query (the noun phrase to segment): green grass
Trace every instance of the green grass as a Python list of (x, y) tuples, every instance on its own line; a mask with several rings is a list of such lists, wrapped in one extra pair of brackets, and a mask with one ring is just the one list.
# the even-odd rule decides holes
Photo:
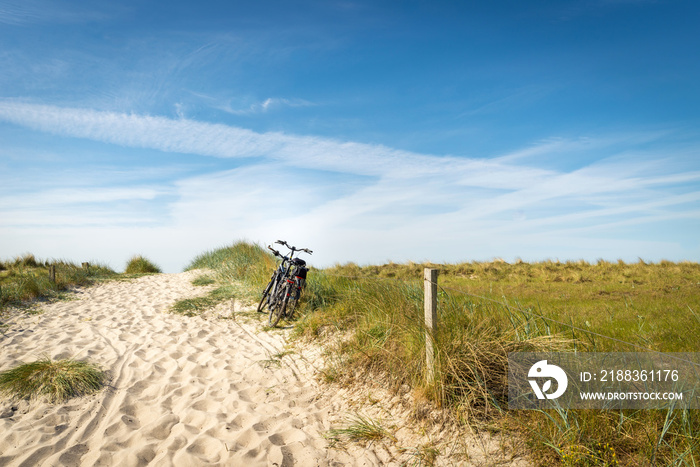
[[(327, 365), (322, 371), (327, 381), (342, 384), (362, 383), (370, 378), (393, 390), (407, 385), (413, 389), (414, 395), (448, 411), (459, 422), (524, 437), (537, 464), (568, 465), (614, 465), (613, 459), (623, 465), (700, 465), (700, 416), (697, 411), (644, 410), (640, 411), (511, 411), (507, 409), (507, 354), (516, 351), (577, 350), (590, 351), (639, 351), (650, 349), (666, 352), (695, 351), (700, 328), (700, 266), (696, 263), (598, 262), (592, 265), (583, 261), (526, 263), (493, 262), (437, 265), (407, 263), (376, 266), (340, 265), (322, 270), (312, 269), (298, 309), (295, 333), (298, 338), (315, 339), (326, 345)], [(255, 303), (275, 266), (275, 260), (257, 245), (238, 244), (201, 255), (190, 267), (210, 268), (218, 286), (240, 282), (249, 292), (239, 291), (239, 297)], [(436, 338), (436, 377), (429, 383), (426, 377), (422, 274), (426, 266), (440, 269), (438, 303), (439, 323)], [(429, 422), (418, 407), (413, 416)]]
[(207, 309), (215, 306), (221, 302), (235, 298), (251, 301), (255, 301), (258, 293), (266, 284), (275, 266), (275, 258), (258, 245), (242, 242), (238, 242), (230, 246), (206, 252), (197, 256), (184, 270), (204, 269), (210, 272), (194, 280), (193, 285), (213, 285), (214, 287), (206, 296), (180, 300), (171, 307), (171, 312), (192, 316), (198, 315)]
[(326, 436), (333, 446), (339, 442), (348, 441), (364, 442), (377, 441), (386, 438), (396, 439), (379, 421), (360, 414), (355, 414), (354, 416), (346, 419), (345, 427), (329, 430)]
[[(547, 334), (545, 329), (531, 326), (527, 333), (523, 332), (522, 318), (518, 317), (515, 325), (509, 319), (494, 320), (494, 313), (498, 312), (498, 305), (491, 303), (477, 305), (444, 293), (439, 296), (440, 320), (435, 347), (438, 364), (438, 376), (433, 384), (426, 383), (425, 360), (425, 340), (422, 281), (405, 282), (392, 280), (354, 279), (333, 276), (326, 270), (310, 274), (306, 296), (300, 306), (307, 314), (298, 322), (296, 332), (301, 336), (316, 337), (329, 332), (349, 333), (348, 337), (340, 341), (333, 360), (339, 367), (359, 368), (368, 373), (387, 377), (387, 384), (395, 388), (405, 384), (418, 388), (439, 406), (452, 407), (457, 411), (489, 413), (506, 405), (507, 353), (517, 351), (533, 351), (565, 347), (566, 341)], [(334, 375), (344, 374), (349, 379), (355, 374), (351, 371), (328, 371)]]
[[(599, 261), (595, 264), (578, 261), (558, 262), (549, 261), (537, 263), (476, 262), (450, 265), (410, 264), (395, 264), (361, 267), (351, 264), (330, 268), (324, 271), (329, 275), (341, 275), (373, 279), (381, 278), (420, 281), (424, 267), (434, 267), (440, 270), (439, 283), (443, 293), (465, 302), (465, 306), (486, 306), (492, 299), (499, 303), (496, 307), (509, 310), (517, 314), (542, 315), (548, 318), (658, 351), (670, 352), (697, 351), (696, 344), (687, 336), (700, 335), (700, 264), (689, 262), (673, 263), (665, 261), (656, 264), (642, 262), (632, 263)], [(591, 334), (583, 335), (567, 326), (558, 325), (553, 321), (548, 321), (551, 331), (572, 338), (579, 338), (601, 350), (634, 351), (636, 347), (626, 346), (612, 340), (600, 340)], [(495, 314), (494, 319), (510, 318), (511, 312)]]
[(193, 280), (191, 284), (198, 286), (204, 286), (214, 284), (216, 283), (216, 280), (208, 276), (204, 275), (205, 276), (200, 276)]
[(410, 455), (413, 459), (411, 463), (405, 465), (410, 465), (418, 467), (425, 466), (434, 466), (437, 458), (440, 454), (440, 450), (436, 448), (433, 444), (429, 442), (415, 447), (411, 449), (402, 449), (402, 451)]
[(51, 402), (61, 402), (73, 397), (89, 394), (100, 389), (105, 379), (105, 374), (94, 364), (69, 359), (53, 361), (49, 357), (34, 362), (20, 365), (12, 369), (0, 373), (0, 392), (7, 396), (17, 399), (32, 399), (44, 396)]
[[(31, 253), (14, 259), (15, 260), (0, 261), (0, 315), (9, 307), (21, 307), (38, 299), (53, 299), (60, 298), (62, 293), (71, 287), (88, 285), (96, 281), (117, 277), (116, 273), (108, 267), (100, 265), (90, 265), (87, 269), (66, 261), (38, 261)], [(55, 266), (55, 282), (49, 281), (49, 266)]]
[[(697, 465), (700, 460), (700, 417), (696, 411), (586, 411), (536, 412), (507, 410), (507, 352), (532, 350), (639, 351), (646, 348), (662, 351), (696, 351), (695, 336), (700, 335), (700, 321), (695, 310), (700, 309), (700, 266), (696, 263), (601, 263), (593, 264), (582, 262), (507, 263), (499, 262), (454, 265), (396, 264), (362, 267), (350, 263), (309, 274), (307, 302), (299, 309), (307, 314), (297, 323), (297, 333), (315, 339), (337, 331), (348, 335), (332, 350), (331, 367), (325, 371), (333, 380), (350, 382), (366, 374), (395, 388), (405, 384), (466, 423), (482, 423), (492, 428), (525, 435), (537, 464), (586, 465), (613, 465), (598, 455), (599, 446), (607, 445), (606, 456), (612, 455), (624, 465)], [(424, 365), (422, 274), (425, 266), (440, 268), (439, 320), (436, 350), (436, 382), (427, 383)], [(618, 340), (605, 339), (592, 333), (613, 337)]]
[(220, 285), (204, 296), (184, 299), (179, 300), (171, 306), (170, 311), (174, 313), (192, 317), (198, 315), (222, 302), (241, 295), (242, 287), (238, 284), (230, 284), (226, 285)]
[(210, 278), (221, 284), (229, 284), (235, 282), (241, 282), (250, 287), (263, 287), (268, 281), (275, 264), (275, 258), (258, 245), (244, 242), (238, 242), (230, 246), (217, 249), (202, 254), (196, 257), (184, 270), (201, 269), (208, 269), (212, 271)]
[(125, 270), (125, 274), (148, 274), (161, 273), (162, 271), (157, 265), (153, 264), (150, 260), (146, 258), (141, 255), (136, 255), (130, 259), (127, 263)]

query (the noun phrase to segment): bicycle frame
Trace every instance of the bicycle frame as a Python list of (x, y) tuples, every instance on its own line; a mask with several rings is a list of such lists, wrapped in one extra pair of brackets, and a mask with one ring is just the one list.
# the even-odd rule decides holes
[[(291, 316), (301, 293), (304, 284), (302, 278), (297, 274), (291, 274), (299, 268), (303, 268), (306, 263), (293, 257), (296, 252), (305, 252), (312, 255), (312, 251), (307, 248), (298, 248), (288, 245), (286, 241), (278, 240), (276, 243), (282, 244), (291, 250), (290, 255), (283, 255), (278, 251), (269, 246), (268, 247), (274, 255), (282, 260), (273, 274), (269, 284), (263, 292), (263, 296), (257, 311), (263, 311), (265, 302), (270, 310), (270, 325), (274, 327), (282, 316)], [(290, 298), (293, 298), (291, 311), (287, 314), (287, 306)]]
[(276, 301), (277, 297), (277, 293), (281, 286), (284, 286), (283, 280), (289, 277), (293, 263), (292, 264), (293, 253), (289, 256), (285, 256), (270, 248), (276, 256), (280, 257), (282, 260), (273, 275), (273, 286), (269, 298), (270, 302), (268, 302), (270, 307), (273, 308), (277, 305)]

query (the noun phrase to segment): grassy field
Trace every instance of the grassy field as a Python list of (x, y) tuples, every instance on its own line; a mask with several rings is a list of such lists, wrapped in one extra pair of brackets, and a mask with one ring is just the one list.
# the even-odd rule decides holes
[(700, 336), (700, 264), (688, 262), (632, 263), (600, 261), (593, 265), (583, 261), (526, 263), (522, 262), (511, 264), (499, 262), (469, 263), (449, 265), (400, 264), (360, 267), (350, 264), (324, 270), (325, 274), (355, 277), (398, 279), (412, 281), (421, 280), (424, 267), (434, 267), (440, 270), (439, 283), (444, 293), (454, 297), (465, 296), (470, 303), (481, 303), (490, 300), (505, 304), (513, 312), (529, 312), (551, 318), (548, 322), (557, 332), (593, 345), (600, 351), (635, 351), (635, 347), (596, 337), (589, 333), (574, 331), (568, 326), (556, 325), (556, 321), (632, 343), (642, 347), (665, 352), (698, 351), (698, 345), (690, 336)]
[[(0, 318), (7, 307), (25, 307), (39, 299), (57, 299), (70, 287), (86, 285), (98, 280), (117, 277), (116, 273), (109, 268), (101, 265), (91, 265), (87, 268), (64, 261), (38, 261), (31, 253), (20, 257), (6, 261), (0, 261)], [(55, 266), (55, 281), (51, 281), (49, 277), (49, 266)]]
[[(447, 411), (456, 420), (482, 430), (502, 431), (523, 436), (535, 463), (574, 466), (615, 465), (700, 465), (700, 417), (696, 411), (643, 410), (639, 411), (508, 411), (507, 406), (507, 353), (515, 351), (557, 350), (618, 351), (695, 351), (700, 333), (700, 266), (696, 263), (672, 263), (574, 262), (508, 263), (497, 261), (446, 265), (394, 264), (361, 267), (353, 264), (311, 270), (295, 328), (297, 337), (322, 341), (328, 350), (324, 379), (342, 384), (361, 384), (370, 377), (391, 388), (411, 387), (416, 398)], [(189, 268), (210, 268), (218, 288), (203, 300), (219, 300), (234, 296), (255, 301), (274, 268), (274, 258), (255, 245), (238, 244), (200, 255)], [(425, 266), (439, 268), (439, 327), (436, 339), (437, 377), (427, 384), (424, 365), (423, 290), (422, 274)], [(427, 417), (424, 404), (416, 405), (415, 418)]]
[[(354, 335), (337, 350), (338, 369), (327, 370), (335, 377), (348, 378), (343, 368), (359, 367), (372, 373), (386, 375), (390, 383), (408, 385), (469, 423), (479, 419), (492, 429), (514, 430), (526, 436), (535, 460), (540, 464), (585, 465), (699, 465), (700, 458), (700, 418), (697, 411), (609, 411), (515, 412), (506, 410), (506, 356), (508, 351), (575, 348), (588, 351), (697, 351), (700, 332), (700, 266), (696, 263), (617, 263), (553, 262), (509, 264), (501, 261), (447, 265), (399, 264), (360, 267), (351, 263), (311, 273), (306, 309), (317, 309), (296, 325), (302, 335), (321, 336), (330, 329), (348, 330)], [(438, 349), (439, 378), (434, 387), (427, 387), (422, 369), (422, 274), (425, 266), (440, 269)]]

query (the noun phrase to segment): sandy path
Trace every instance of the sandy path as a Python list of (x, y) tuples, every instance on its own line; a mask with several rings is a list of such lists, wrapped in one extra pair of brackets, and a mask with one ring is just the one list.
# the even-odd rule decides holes
[(49, 465), (293, 465), (375, 464), (372, 459), (353, 458), (328, 449), (322, 434), (330, 428), (330, 408), (327, 400), (320, 400), (317, 384), (299, 364), (299, 359), (284, 358), (284, 364), (274, 357), (285, 349), (281, 333), (257, 333), (233, 320), (205, 320), (166, 313), (169, 306), (179, 298), (203, 294), (203, 288), (190, 285), (197, 272), (154, 275), (127, 282), (111, 282), (80, 290), (76, 299), (43, 306), (45, 312), (38, 316), (17, 315), (0, 339), (0, 370), (47, 355), (54, 359), (72, 357), (91, 361), (110, 371), (111, 385), (97, 394), (54, 405), (38, 402), (0, 403), (0, 465), (24, 466)]
[[(416, 404), (409, 393), (390, 393), (377, 384), (354, 387), (321, 386), (314, 377), (317, 348), (287, 350), (284, 331), (268, 331), (238, 312), (236, 319), (188, 318), (166, 312), (176, 300), (206, 293), (207, 289), (190, 284), (201, 272), (146, 276), (132, 281), (113, 281), (77, 291), (74, 300), (44, 305), (42, 315), (16, 314), (5, 322), (8, 326), (0, 336), (0, 371), (47, 355), (53, 359), (72, 358), (94, 362), (110, 373), (110, 384), (99, 393), (54, 405), (40, 401), (0, 402), (0, 466), (192, 466), (215, 465), (235, 466), (422, 465), (423, 447), (440, 449), (436, 465), (528, 465), (521, 459), (512, 459), (502, 439), (468, 433), (439, 423), (423, 427), (407, 422)], [(391, 439), (330, 447), (323, 434), (346, 423), (349, 415), (360, 413), (367, 415), (391, 428)], [(231, 316), (229, 304), (218, 309), (223, 315)]]

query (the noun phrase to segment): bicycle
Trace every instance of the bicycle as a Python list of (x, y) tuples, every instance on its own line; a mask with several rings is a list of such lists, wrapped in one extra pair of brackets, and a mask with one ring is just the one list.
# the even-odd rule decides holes
[(274, 328), (283, 316), (287, 319), (291, 319), (305, 284), (308, 269), (304, 260), (294, 257), (294, 252), (304, 252), (310, 254), (314, 253), (307, 248), (298, 248), (289, 245), (286, 241), (278, 240), (276, 242), (292, 250), (288, 257), (268, 245), (268, 249), (272, 251), (274, 255), (282, 260), (273, 274), (263, 293), (257, 309), (258, 312), (264, 312), (265, 306), (269, 308), (269, 326)]

